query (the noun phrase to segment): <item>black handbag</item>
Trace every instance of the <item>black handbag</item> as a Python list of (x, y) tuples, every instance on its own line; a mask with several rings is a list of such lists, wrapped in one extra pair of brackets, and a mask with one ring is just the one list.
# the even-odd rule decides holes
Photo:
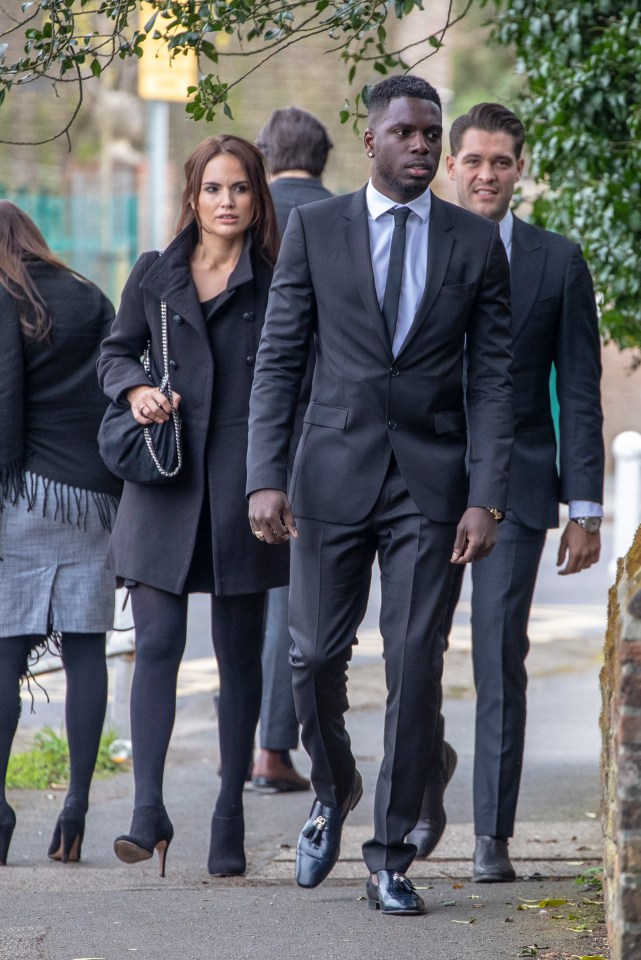
[[(129, 403), (112, 401), (105, 412), (98, 433), (98, 443), (101, 456), (108, 469), (122, 480), (143, 484), (163, 484), (175, 479), (182, 467), (182, 428), (180, 415), (173, 405), (173, 397), (168, 368), (167, 304), (161, 303), (163, 371), (158, 389), (168, 398), (172, 408), (170, 421), (144, 426), (139, 424), (134, 417)], [(141, 362), (150, 383), (158, 383), (158, 377), (154, 375), (151, 360), (151, 346), (149, 342)]]

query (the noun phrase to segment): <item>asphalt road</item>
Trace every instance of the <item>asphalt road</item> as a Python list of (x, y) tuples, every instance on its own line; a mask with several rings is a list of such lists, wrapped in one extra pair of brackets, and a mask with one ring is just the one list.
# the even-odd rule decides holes
[[(332, 875), (318, 890), (302, 891), (293, 884), (293, 847), (312, 798), (308, 795), (267, 797), (246, 792), (248, 874), (243, 880), (213, 880), (206, 872), (209, 821), (217, 788), (217, 751), (212, 694), (217, 682), (209, 647), (206, 598), (197, 597), (192, 604), (188, 655), (181, 675), (178, 717), (166, 774), (166, 803), (177, 832), (168, 856), (166, 881), (157, 877), (157, 861), (128, 867), (113, 858), (112, 837), (128, 829), (132, 796), (132, 774), (125, 773), (94, 783), (81, 864), (64, 866), (47, 861), (45, 853), (63, 794), (56, 791), (13, 791), (10, 798), (19, 817), (7, 869), (0, 869), (0, 960), (76, 960), (80, 958), (166, 960), (235, 960), (243, 958), (310, 960), (396, 960), (403, 957), (431, 960), (504, 960), (535, 944), (539, 957), (581, 956), (596, 950), (575, 917), (582, 893), (573, 878), (600, 861), (598, 679), (608, 583), (606, 563), (581, 576), (560, 579), (554, 571), (555, 533), (547, 545), (533, 614), (527, 746), (517, 832), (511, 848), (520, 879), (516, 884), (479, 886), (468, 881), (473, 834), (471, 822), (471, 776), (474, 703), (469, 656), (469, 595), (464, 594), (453, 633), (445, 674), (447, 735), (459, 753), (459, 765), (446, 796), (449, 824), (442, 842), (430, 862), (413, 865), (411, 876), (423, 890), (430, 912), (421, 918), (385, 918), (369, 910), (363, 899), (365, 875), (359, 845), (368, 836), (374, 786), (380, 757), (384, 688), (378, 635), (376, 586), (350, 672), (351, 709), (347, 721), (365, 784), (365, 798), (346, 823), (341, 860)], [(53, 701), (47, 708), (38, 696), (36, 716), (25, 713), (22, 737), (26, 741), (36, 724), (60, 722), (63, 693), (59, 674), (44, 679)], [(535, 904), (545, 897), (572, 901), (549, 910)], [(302, 754), (295, 761), (303, 771), (309, 766)]]

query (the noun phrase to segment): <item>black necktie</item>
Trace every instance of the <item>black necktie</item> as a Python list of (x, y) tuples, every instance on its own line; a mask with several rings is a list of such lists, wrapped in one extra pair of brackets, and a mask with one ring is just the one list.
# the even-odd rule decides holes
[(393, 215), (395, 224), (392, 238), (389, 263), (382, 309), (383, 316), (385, 320), (391, 344), (393, 344), (398, 314), (401, 290), (406, 236), (406, 227), (407, 219), (411, 211), (409, 207), (396, 207), (391, 211), (387, 211)]

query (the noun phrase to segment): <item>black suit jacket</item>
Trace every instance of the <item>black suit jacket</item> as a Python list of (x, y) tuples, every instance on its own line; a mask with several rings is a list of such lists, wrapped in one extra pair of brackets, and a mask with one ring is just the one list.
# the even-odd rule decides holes
[[(371, 261), (365, 187), (357, 193), (299, 207), (291, 213), (270, 293), (267, 316), (259, 350), (250, 407), (250, 435), (248, 457), (248, 493), (261, 488), (286, 489), (288, 442), (312, 336), (317, 355), (310, 401), (294, 467), (290, 494), (296, 516), (349, 524), (365, 517), (373, 509), (393, 452), (410, 493), (421, 512), (434, 521), (457, 522), (467, 505), (505, 507), (513, 431), (508, 264), (497, 225), (433, 197), (429, 228), (427, 286), (404, 345), (394, 359), (376, 295)], [(467, 339), (469, 362), (467, 394), (471, 455), (469, 497), (465, 465), (466, 431), (462, 377), (464, 346)]]
[(274, 204), (278, 228), (281, 235), (285, 232), (290, 213), (293, 208), (324, 199), (332, 197), (332, 193), (326, 189), (318, 178), (306, 177), (281, 177), (270, 182), (270, 190)]
[[(595, 298), (591, 278), (579, 246), (566, 238), (514, 219), (511, 259), (515, 439), (508, 487), (508, 504), (520, 521), (538, 530), (559, 525), (559, 501), (580, 500), (602, 502), (604, 458), (600, 393), (600, 346)], [(551, 411), (549, 381), (553, 362), (557, 372), (557, 387), (560, 409), (560, 443), (558, 452)]]

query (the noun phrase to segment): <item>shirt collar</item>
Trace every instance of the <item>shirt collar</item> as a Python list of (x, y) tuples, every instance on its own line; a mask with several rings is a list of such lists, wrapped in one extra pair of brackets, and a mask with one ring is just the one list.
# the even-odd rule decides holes
[(499, 222), (499, 228), (502, 241), (506, 250), (509, 250), (512, 242), (513, 228), (514, 217), (512, 212), (509, 208), (504, 217)]
[(424, 224), (429, 220), (431, 205), (431, 192), (428, 187), (420, 196), (405, 204), (400, 204), (381, 193), (375, 188), (370, 179), (366, 188), (366, 201), (369, 214), (375, 221), (392, 209), (399, 206), (406, 206), (416, 214)]

